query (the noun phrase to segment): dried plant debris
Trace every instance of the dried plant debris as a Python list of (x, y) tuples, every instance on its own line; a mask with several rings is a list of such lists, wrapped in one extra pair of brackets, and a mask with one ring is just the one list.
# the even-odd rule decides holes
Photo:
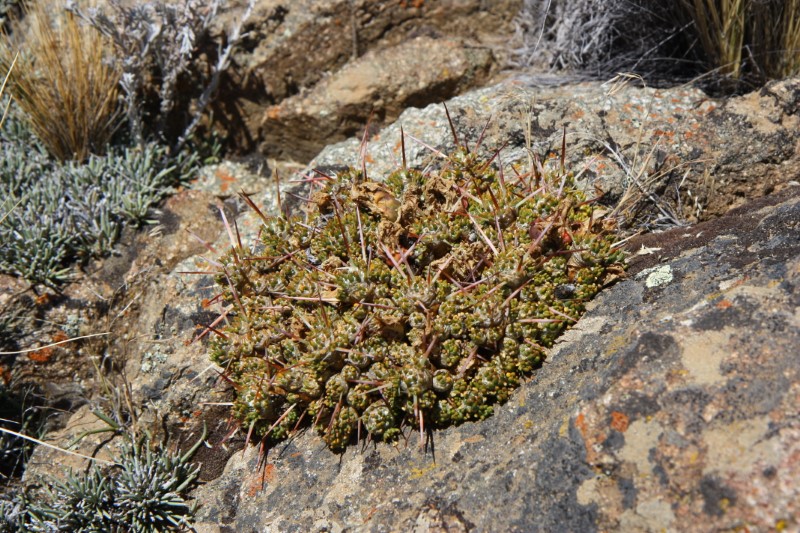
[(113, 42), (120, 68), (122, 72), (120, 87), (124, 96), (129, 132), (133, 141), (139, 143), (154, 136), (170, 145), (175, 150), (180, 150), (192, 139), (204, 116), (204, 112), (215, 97), (223, 74), (231, 65), (231, 56), (245, 35), (242, 30), (255, 8), (255, 0), (248, 0), (243, 13), (236, 23), (223, 34), (224, 46), (213, 45), (212, 26), (220, 11), (226, 4), (226, 0), (193, 0), (137, 2), (133, 3), (111, 0), (103, 7), (90, 7), (83, 12), (75, 2), (68, 3), (67, 10), (82, 18)]
[(524, 0), (515, 21), (517, 29), (515, 38), (509, 42), (516, 45), (511, 61), (514, 66), (523, 67), (534, 65), (562, 73), (570, 72), (573, 78), (610, 77), (616, 72), (633, 70), (647, 75), (649, 79), (678, 74), (684, 69), (691, 58), (683, 58), (682, 62), (676, 61), (674, 50), (680, 39), (681, 28), (675, 24), (670, 15), (670, 3), (656, 2), (649, 0), (630, 0), (623, 2), (612, 0)]
[(615, 225), (575, 187), (572, 174), (562, 169), (545, 172), (538, 161), (530, 172), (507, 177), (492, 163), (461, 147), (447, 158), (442, 170), (428, 173), (402, 168), (380, 182), (367, 178), (362, 171), (349, 170), (336, 176), (317, 175), (303, 216), (263, 217), (260, 239), (252, 250), (237, 244), (220, 259), (217, 279), (226, 310), (212, 328), (211, 356), (238, 391), (232, 413), (252, 435), (274, 440), (286, 437), (306, 421), (319, 431), (330, 449), (342, 449), (359, 435), (391, 442), (408, 426), (424, 431), (488, 417), (545, 359), (545, 350), (583, 313), (586, 302), (623, 272), (623, 253), (614, 247)]
[[(621, 71), (636, 72), (648, 78), (651, 84), (673, 84), (678, 79), (694, 79), (707, 89), (748, 90), (761, 85), (770, 79), (780, 79), (797, 73), (800, 69), (800, 3), (796, 0), (774, 1), (739, 0), (682, 0), (671, 2), (648, 0), (524, 0), (515, 21), (517, 28), (511, 62), (516, 67), (538, 66), (558, 73), (554, 81), (566, 79), (607, 78)], [(548, 78), (539, 74), (532, 77), (534, 81), (545, 82)]]

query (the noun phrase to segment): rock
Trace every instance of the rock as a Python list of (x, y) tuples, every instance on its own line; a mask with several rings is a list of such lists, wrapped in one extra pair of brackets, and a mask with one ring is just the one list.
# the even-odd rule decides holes
[[(797, 527), (800, 478), (795, 464), (800, 433), (795, 409), (800, 396), (800, 373), (794, 353), (800, 343), (797, 286), (800, 281), (800, 192), (791, 182), (797, 174), (797, 104), (800, 81), (793, 79), (773, 83), (757, 94), (716, 101), (693, 89), (654, 90), (618, 85), (614, 90), (591, 83), (548, 89), (509, 84), (473, 92), (448, 103), (460, 142), (474, 148), (489, 115), (493, 115), (481, 148), (491, 154), (508, 140), (501, 157), (504, 164), (527, 156), (526, 131), (534, 154), (560, 165), (562, 125), (569, 121), (567, 159), (587, 182), (622, 197), (626, 178), (646, 176), (624, 166), (655, 172), (669, 160), (676, 166), (651, 186), (657, 194), (679, 185), (700, 198), (771, 195), (720, 218), (633, 240), (630, 278), (601, 293), (588, 312), (551, 352), (547, 363), (491, 419), (432, 433), (420, 449), (417, 432), (408, 431), (408, 443), (354, 446), (341, 456), (332, 453), (309, 431), (269, 450), (261, 465), (257, 446), (241, 451), (244, 431), (233, 432), (224, 404), (233, 394), (207, 359), (204, 330), (221, 316), (207, 257), (212, 260), (232, 242), (250, 243), (259, 230), (259, 217), (251, 212), (237, 217), (244, 205), (221, 186), (233, 183), (260, 191), (252, 198), (266, 212), (275, 211), (274, 190), (236, 164), (214, 167), (196, 185), (165, 202), (158, 231), (127, 236), (121, 256), (98, 263), (80, 284), (69, 286), (64, 297), (82, 318), (84, 332), (110, 331), (109, 338), (71, 350), (74, 380), (85, 383), (93, 376), (88, 357), (102, 358), (124, 374), (139, 424), (159, 437), (163, 431), (190, 447), (206, 422), (213, 448), (199, 452), (205, 484), (193, 493), (200, 506), (197, 530), (428, 530), (687, 530), (701, 522), (713, 529), (744, 527), (761, 530)], [(405, 130), (436, 150), (449, 151), (455, 146), (441, 105), (403, 112), (399, 120)], [(369, 173), (378, 176), (400, 160), (399, 124), (382, 131), (369, 147)], [(358, 160), (357, 139), (324, 149), (314, 163), (322, 168)], [(409, 165), (438, 164), (436, 152), (407, 138)], [(59, 460), (38, 447), (30, 464), (29, 479), (54, 470)], [(83, 407), (52, 442), (65, 446), (91, 418)], [(733, 178), (736, 167), (753, 173), (747, 188)], [(700, 193), (711, 175), (717, 180), (716, 192)], [(700, 219), (723, 211), (721, 199), (717, 209), (700, 212)], [(606, 146), (619, 154), (622, 163), (603, 151)], [(221, 206), (230, 225), (220, 222)], [(206, 245), (184, 230), (191, 229)]]
[[(50, 305), (39, 305), (45, 323), (74, 324), (69, 336), (98, 334), (102, 336), (58, 347), (46, 363), (17, 357), (14, 370), (19, 380), (46, 383), (45, 392), (52, 388), (77, 388), (66, 400), (79, 404), (85, 403), (89, 392), (98, 388), (108, 404), (93, 398), (92, 407), (111, 415), (114, 409), (126, 411), (131, 404), (144, 427), (157, 436), (163, 433), (162, 415), (171, 420), (192, 412), (187, 403), (199, 390), (200, 381), (184, 380), (186, 369), (190, 362), (200, 370), (208, 366), (205, 352), (199, 344), (184, 346), (184, 340), (198, 323), (207, 322), (200, 301), (210, 293), (200, 284), (197, 294), (187, 299), (191, 304), (191, 311), (183, 316), (173, 299), (186, 284), (191, 285), (196, 275), (170, 274), (181, 262), (206, 250), (202, 242), (214, 242), (224, 230), (217, 206), (225, 206), (214, 195), (198, 190), (184, 190), (167, 199), (157, 216), (157, 224), (146, 232), (126, 232), (122, 237), (121, 253), (91, 265), (79, 283), (70, 284)], [(71, 458), (69, 463), (62, 462), (58, 452), (44, 447), (36, 447), (25, 479), (38, 479), (46, 475), (63, 475), (62, 465), (77, 466), (84, 460)], [(71, 414), (63, 430), (45, 439), (63, 447), (87, 430), (107, 426), (84, 407)], [(170, 390), (176, 390), (175, 380), (190, 389), (182, 395), (180, 407), (164, 407), (157, 401)], [(95, 452), (98, 444), (107, 442), (107, 434), (81, 440), (74, 449), (87, 455)], [(130, 394), (128, 404), (119, 397), (110, 398), (106, 395), (111, 388), (122, 396)], [(180, 346), (180, 358), (173, 355)]]
[[(616, 83), (588, 82), (557, 87), (534, 87), (522, 76), (494, 86), (468, 92), (447, 102), (460, 142), (474, 149), (480, 137), (483, 152), (490, 155), (502, 147), (502, 162), (528, 159), (528, 148), (541, 159), (560, 165), (562, 135), (566, 132), (566, 160), (588, 189), (596, 188), (606, 194), (605, 201), (612, 205), (627, 196), (627, 208), (634, 207), (637, 196), (650, 206), (649, 223), (659, 226), (698, 221), (723, 214), (726, 210), (785, 186), (800, 174), (800, 77), (770, 83), (760, 91), (726, 99), (710, 98), (698, 89), (682, 87), (670, 89), (644, 89), (623, 81)], [(367, 145), (367, 171), (373, 177), (385, 176), (401, 163), (400, 127), (408, 134), (405, 144), (408, 164), (419, 169), (440, 159), (431, 148), (447, 154), (456, 148), (443, 105), (433, 104), (421, 109), (406, 109), (395, 123), (379, 132)], [(325, 148), (310, 164), (320, 168), (345, 165), (359, 166), (360, 136)], [(648, 192), (641, 196), (637, 182)], [(649, 194), (657, 203), (646, 201)]]
[(267, 109), (263, 119), (264, 141), (261, 146), (261, 152), (283, 158), (308, 161), (327, 145), (361, 134), (367, 122), (385, 123), (394, 121), (404, 109), (443, 101), (484, 80), (492, 64), (492, 53), (486, 48), (465, 47), (462, 42), (450, 39), (434, 39), (427, 37), (418, 37), (399, 45), (378, 51), (372, 51), (347, 64), (335, 73), (321, 81), (308, 93), (291, 97)]
[[(262, 122), (266, 109), (289, 97), (303, 93), (350, 62), (370, 52), (392, 47), (421, 35), (459, 38), (478, 46), (495, 46), (512, 32), (512, 21), (522, 5), (521, 0), (492, 1), (490, 7), (480, 0), (415, 0), (391, 2), (375, 2), (367, 0), (304, 0), (293, 2), (274, 0), (257, 0), (252, 15), (243, 29), (248, 33), (240, 48), (234, 55), (234, 65), (221, 90), (217, 115), (223, 118), (230, 142), (244, 153), (263, 146), (265, 136), (271, 133)], [(230, 3), (231, 7), (220, 15), (217, 25), (219, 34), (240, 19), (247, 0), (237, 0)], [(389, 96), (394, 85), (390, 84), (381, 102), (371, 101), (364, 114), (374, 107), (377, 116), (390, 115), (406, 98), (399, 94), (397, 102)], [(438, 64), (423, 67), (428, 78), (438, 75), (444, 80), (452, 78), (437, 71)], [(449, 98), (453, 93), (437, 93), (438, 87), (432, 86), (427, 98)], [(328, 101), (329, 111), (336, 115), (336, 100)], [(268, 147), (272, 153), (282, 147)], [(458, 82), (463, 88), (469, 79)], [(479, 83), (480, 77), (471, 80)]]
[[(397, 446), (367, 444), (337, 456), (319, 444), (318, 437), (308, 432), (268, 452), (261, 467), (258, 447), (235, 453), (222, 475), (194, 492), (200, 505), (198, 528), (217, 526), (234, 530), (327, 531), (355, 530), (378, 531), (415, 530), (495, 531), (692, 530), (698, 523), (715, 530), (743, 527), (759, 531), (797, 527), (800, 514), (800, 473), (794, 464), (800, 449), (800, 424), (795, 414), (800, 395), (800, 369), (795, 358), (800, 339), (797, 286), (800, 282), (800, 186), (713, 221), (649, 236), (631, 246), (645, 255), (633, 255), (629, 279), (601, 293), (575, 327), (553, 349), (546, 364), (490, 419), (432, 433), (421, 450), (416, 431)], [(670, 272), (671, 280), (655, 283), (654, 272)]]

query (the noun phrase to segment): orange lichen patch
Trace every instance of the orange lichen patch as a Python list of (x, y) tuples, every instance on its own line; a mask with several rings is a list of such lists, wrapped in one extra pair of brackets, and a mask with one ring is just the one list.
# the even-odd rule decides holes
[(418, 9), (424, 6), (424, 0), (400, 0), (400, 6), (404, 8), (413, 8)]
[(722, 299), (716, 304), (716, 308), (722, 310), (730, 308), (733, 304), (730, 300), (726, 299)]
[(584, 117), (585, 113), (584, 111), (579, 109), (580, 110), (575, 111), (571, 116), (572, 119), (576, 120), (580, 119)]
[(266, 111), (265, 115), (267, 120), (276, 120), (280, 118), (281, 112), (280, 106), (276, 105), (274, 106), (270, 106)]
[(248, 486), (247, 493), (249, 497), (255, 497), (264, 487), (268, 483), (274, 481), (276, 468), (273, 463), (268, 463), (261, 469), (260, 474), (253, 479)]
[(37, 306), (43, 306), (49, 304), (53, 300), (54, 296), (51, 292), (46, 292), (36, 297), (34, 301)]
[[(29, 359), (38, 363), (44, 363), (49, 361), (53, 355), (56, 347), (48, 346), (48, 347), (37, 350), (28, 354)], [(57, 331), (46, 344), (50, 344), (59, 343), (68, 340), (69, 336), (63, 331)]]
[(216, 171), (215, 176), (222, 182), (220, 185), (220, 192), (226, 192), (232, 183), (236, 182), (236, 178), (229, 173), (221, 168)]
[(583, 412), (576, 417), (575, 422), (575, 426), (580, 432), (585, 442), (587, 447), (587, 452), (589, 447), (588, 424), (585, 417)]
[(263, 470), (262, 477), (266, 482), (270, 482), (274, 481), (276, 468), (274, 464), (270, 463), (265, 465)]
[(53, 352), (53, 348), (49, 347), (43, 349), (32, 352), (28, 354), (29, 359), (35, 362), (39, 363), (43, 363), (47, 362), (52, 358)]
[(53, 343), (57, 343), (65, 341), (70, 338), (69, 337), (65, 332), (61, 331), (58, 331), (52, 336), (51, 341)]
[(211, 304), (211, 300), (209, 299), (205, 298), (201, 300), (201, 304), (202, 308), (207, 309)]
[(6, 367), (4, 365), (0, 365), (0, 378), (3, 381), (4, 385), (8, 386), (10, 384), (12, 376), (10, 370)]
[(224, 182), (232, 182), (236, 180), (236, 178), (234, 177), (224, 169), (221, 168), (217, 170), (215, 174), (217, 178)]
[(623, 433), (626, 431), (629, 425), (629, 417), (623, 413), (616, 411), (611, 411), (611, 424), (612, 429), (616, 430)]
[(598, 458), (598, 453), (595, 449), (595, 444), (604, 442), (607, 436), (602, 433), (595, 435), (591, 434), (588, 421), (582, 412), (576, 418), (574, 423), (583, 438), (586, 452), (586, 461), (590, 464), (594, 464)]

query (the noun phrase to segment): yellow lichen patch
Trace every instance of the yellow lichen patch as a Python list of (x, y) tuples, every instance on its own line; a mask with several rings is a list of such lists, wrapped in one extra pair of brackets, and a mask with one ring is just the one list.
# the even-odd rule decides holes
[(410, 479), (419, 479), (425, 477), (435, 469), (436, 469), (437, 465), (436, 463), (432, 463), (427, 466), (422, 468), (411, 468)]

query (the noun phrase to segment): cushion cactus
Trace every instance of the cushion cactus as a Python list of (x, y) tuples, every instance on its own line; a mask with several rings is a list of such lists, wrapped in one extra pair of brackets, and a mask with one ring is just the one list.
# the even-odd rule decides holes
[(315, 426), (331, 449), (342, 449), (359, 434), (385, 440), (395, 439), (404, 426), (432, 429), (486, 418), (544, 361), (545, 351), (567, 327), (579, 318), (587, 301), (623, 271), (623, 253), (614, 247), (614, 226), (573, 184), (573, 175), (562, 168), (547, 172), (540, 166), (509, 179), (488, 160), (462, 147), (447, 158), (442, 170), (425, 173), (403, 167), (379, 182), (354, 169), (318, 179), (302, 214), (263, 218), (259, 240), (251, 250), (236, 244), (221, 259), (217, 279), (227, 306), (226, 320), (211, 343), (211, 358), (222, 367), (238, 392), (232, 412), (255, 435), (280, 440), (306, 421)]

